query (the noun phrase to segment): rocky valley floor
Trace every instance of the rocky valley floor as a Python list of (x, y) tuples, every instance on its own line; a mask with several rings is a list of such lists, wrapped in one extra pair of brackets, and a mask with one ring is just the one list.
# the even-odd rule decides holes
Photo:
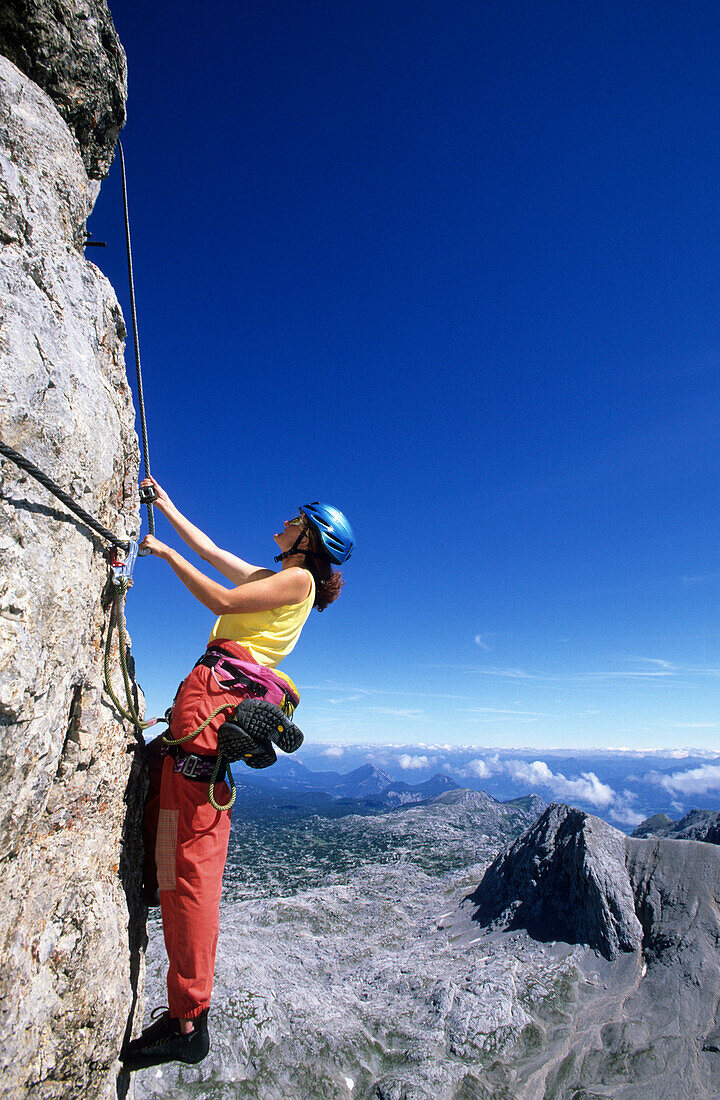
[[(165, 1066), (135, 1074), (135, 1096), (186, 1100), (445, 1100), (626, 1097), (644, 1100), (675, 1096), (691, 1059), (694, 1097), (717, 1096), (715, 1066), (720, 1056), (678, 1030), (676, 1011), (653, 1012), (641, 994), (647, 968), (640, 953), (625, 953), (611, 963), (586, 947), (533, 940), (522, 931), (486, 933), (462, 903), (475, 889), (489, 863), (539, 815), (541, 801), (500, 804), (482, 794), (457, 791), (426, 804), (375, 816), (294, 818), (291, 806), (267, 819), (243, 821), (242, 804), (236, 810), (223, 904), (209, 1057), (198, 1067)], [(148, 958), (148, 1007), (164, 1003), (164, 956), (159, 922), (152, 920)], [(656, 969), (652, 998), (661, 1000)]]

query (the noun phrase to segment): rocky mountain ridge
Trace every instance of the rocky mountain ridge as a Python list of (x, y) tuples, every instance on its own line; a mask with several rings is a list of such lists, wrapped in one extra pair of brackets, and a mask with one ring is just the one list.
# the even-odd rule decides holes
[(323, 791), (337, 798), (378, 800), (378, 805), (391, 806), (423, 801), (448, 790), (457, 789), (459, 784), (441, 772), (422, 783), (411, 784), (395, 780), (385, 771), (372, 764), (365, 764), (346, 774), (332, 771), (314, 772), (298, 761), (289, 757), (280, 757), (276, 765), (269, 769), (253, 773), (241, 766), (233, 769), (236, 780), (246, 785), (264, 788), (273, 788), (291, 791)]
[(642, 822), (635, 829), (631, 835), (635, 838), (663, 837), (703, 841), (709, 843), (720, 844), (720, 811), (701, 810), (693, 809), (676, 822), (664, 814), (656, 814)]
[(529, 830), (494, 860), (478, 886), (459, 909), (472, 928), (482, 927), (484, 936), (505, 935), (521, 930), (538, 942), (585, 944), (598, 954), (586, 961), (584, 973), (603, 986), (603, 996), (587, 1000), (573, 1027), (577, 1036), (572, 1050), (555, 1066), (549, 1057), (545, 1095), (589, 1095), (644, 1098), (670, 1097), (681, 1088), (698, 1099), (720, 1095), (720, 1021), (717, 1014), (720, 995), (720, 851), (715, 844), (666, 838), (628, 838), (599, 819), (566, 806), (552, 804)]

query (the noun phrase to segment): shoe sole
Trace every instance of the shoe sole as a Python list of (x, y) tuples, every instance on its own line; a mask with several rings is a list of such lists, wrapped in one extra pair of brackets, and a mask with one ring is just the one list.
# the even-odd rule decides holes
[(262, 700), (243, 700), (236, 709), (235, 719), (250, 736), (259, 741), (270, 740), (284, 752), (291, 753), (297, 750), (305, 739), (299, 728), (287, 718), (277, 706)]

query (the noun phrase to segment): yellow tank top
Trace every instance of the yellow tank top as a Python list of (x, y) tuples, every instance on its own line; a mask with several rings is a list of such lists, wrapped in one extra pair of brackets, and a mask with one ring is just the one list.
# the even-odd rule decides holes
[(244, 646), (258, 663), (273, 669), (294, 647), (300, 635), (302, 628), (312, 609), (315, 597), (315, 581), (310, 573), (311, 587), (309, 595), (299, 604), (282, 606), (271, 610), (222, 615), (217, 619), (209, 639), (209, 644), (222, 639), (233, 640)]

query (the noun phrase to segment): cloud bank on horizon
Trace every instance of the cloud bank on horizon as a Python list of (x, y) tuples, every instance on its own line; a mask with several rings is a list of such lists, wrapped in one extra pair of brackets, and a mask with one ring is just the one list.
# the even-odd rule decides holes
[(303, 747), (303, 761), (309, 768), (349, 770), (369, 761), (393, 776), (415, 784), (443, 771), (460, 785), (483, 790), (503, 800), (535, 792), (548, 801), (565, 802), (603, 817), (615, 825), (629, 830), (657, 811), (679, 818), (693, 808), (717, 809), (720, 804), (720, 754), (668, 749), (664, 752), (618, 751), (595, 751), (571, 753), (557, 749), (540, 755), (526, 749), (502, 750), (441, 744), (413, 746), (316, 744)]

